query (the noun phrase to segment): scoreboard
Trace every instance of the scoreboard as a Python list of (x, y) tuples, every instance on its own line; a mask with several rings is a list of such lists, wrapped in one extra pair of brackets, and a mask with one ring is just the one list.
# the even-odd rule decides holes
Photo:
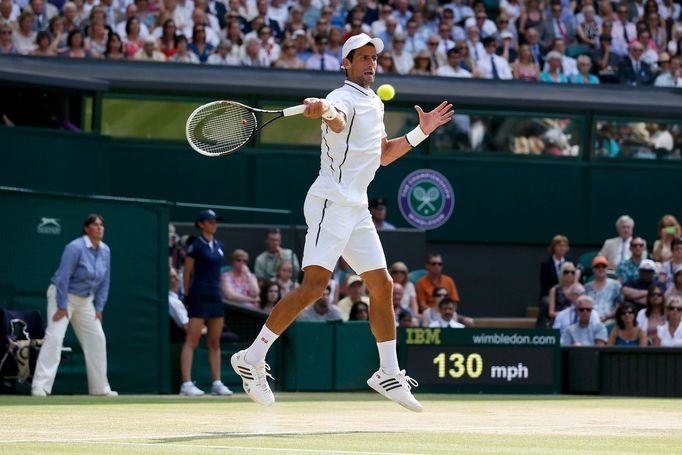
[(560, 353), (559, 332), (551, 329), (462, 329), (440, 328), (399, 328), (398, 334), (400, 362), (410, 376), (419, 381), (419, 391), (477, 393), (560, 393)]

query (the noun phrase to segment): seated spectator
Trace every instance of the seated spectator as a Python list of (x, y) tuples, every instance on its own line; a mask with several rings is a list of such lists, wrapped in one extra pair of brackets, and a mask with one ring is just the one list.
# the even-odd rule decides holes
[(549, 48), (552, 41), (556, 38), (562, 38), (568, 45), (572, 45), (575, 41), (576, 33), (574, 21), (568, 20), (567, 16), (562, 15), (562, 4), (561, 0), (551, 0), (550, 5), (550, 11), (551, 15), (547, 16), (540, 26), (540, 37), (542, 43), (545, 48)]
[(659, 283), (655, 280), (656, 270), (656, 265), (651, 259), (645, 259), (640, 262), (639, 269), (639, 275), (638, 279), (629, 281), (623, 284), (623, 301), (633, 303), (638, 310), (638, 311), (646, 307), (647, 293), (650, 286)]
[(458, 304), (460, 303), (460, 298), (454, 280), (450, 277), (442, 273), (443, 267), (443, 261), (440, 253), (430, 253), (427, 257), (426, 264), (427, 274), (418, 280), (415, 285), (417, 296), (417, 301), (419, 310), (422, 314), (430, 308), (435, 308), (436, 303), (433, 294), (435, 288), (445, 288), (451, 300)]
[(104, 58), (111, 60), (122, 60), (127, 58), (124, 52), (123, 42), (118, 34), (114, 32), (110, 32), (108, 36), (106, 48), (104, 54)]
[(279, 284), (280, 288), (281, 295), (284, 296), (290, 292), (294, 289), (298, 287), (298, 283), (292, 279), (293, 271), (293, 266), (291, 262), (287, 261), (283, 261), (277, 268), (275, 280)]
[[(138, 9), (134, 3), (131, 3), (126, 7), (124, 19), (116, 25), (115, 30), (120, 36), (125, 37), (127, 42), (131, 22), (131, 18), (135, 18), (139, 29), (139, 35), (137, 38), (141, 41), (145, 37), (149, 35), (149, 31), (146, 25), (140, 22), (140, 20), (137, 16)], [(77, 16), (76, 6), (74, 3), (66, 2), (64, 9), (66, 22), (65, 27), (66, 31), (70, 31), (71, 25), (78, 29), (78, 19), (71, 21), (70, 16)], [(67, 8), (70, 3), (73, 5), (74, 10), (72, 14), (67, 13)]]
[[(558, 313), (551, 328), (558, 329), (563, 341), (563, 335), (570, 326), (578, 322), (581, 313), (587, 313), (590, 327), (593, 333), (600, 327), (605, 326), (601, 323), (599, 315), (592, 308), (593, 303), (591, 297), (584, 295), (579, 295), (573, 304), (569, 307)], [(607, 340), (606, 330), (604, 328), (603, 341), (604, 345)], [(583, 287), (576, 285), (576, 294)], [(577, 311), (577, 306), (580, 302), (581, 311)]]
[(176, 36), (175, 41), (175, 53), (170, 57), (169, 61), (177, 63), (181, 63), (198, 64), (200, 63), (198, 56), (194, 52), (190, 51), (187, 38), (182, 34)]
[[(558, 328), (557, 323), (565, 324), (564, 319), (575, 321), (566, 326), (562, 331), (560, 341), (562, 346), (602, 346), (606, 344), (607, 338), (607, 331), (605, 325), (596, 317), (592, 305), (592, 299), (586, 295), (582, 295), (577, 300), (575, 306), (568, 308), (562, 312), (555, 322), (555, 328)], [(571, 316), (564, 318), (564, 315)]]
[(341, 41), (342, 37), (342, 30), (336, 27), (332, 27), (330, 31), (328, 36), (329, 42), (327, 50), (327, 53), (331, 55), (336, 58), (340, 62), (342, 59), (342, 54), (343, 42)]
[(282, 51), (278, 59), (273, 65), (275, 68), (294, 69), (304, 69), (305, 67), (303, 61), (298, 58), (296, 51), (296, 47), (294, 41), (288, 40), (282, 44), (281, 49)]
[(467, 78), (471, 78), (472, 74), (461, 66), (461, 50), (455, 46), (449, 50), (447, 54), (448, 60), (448, 64), (439, 67), (436, 73), (439, 76), (444, 77)]
[(282, 297), (281, 290), (279, 284), (275, 281), (271, 281), (266, 283), (261, 287), (259, 305), (259, 309), (269, 314), (273, 308), (278, 302)]
[(315, 39), (314, 52), (307, 60), (305, 63), (305, 68), (309, 70), (328, 71), (340, 71), (340, 65), (338, 59), (332, 56), (327, 53), (328, 37), (325, 35), (318, 35)]
[(673, 239), (682, 237), (682, 228), (676, 218), (672, 215), (666, 214), (658, 221), (658, 227), (659, 239), (654, 242), (652, 256), (653, 260), (662, 263), (671, 259), (672, 257), (672, 251), (671, 247)]
[(39, 56), (56, 56), (57, 54), (55, 49), (51, 45), (51, 41), (49, 33), (46, 31), (40, 31), (37, 35), (36, 40), (37, 48), (30, 52), (30, 55)]
[(654, 76), (652, 68), (647, 62), (642, 59), (644, 52), (644, 47), (640, 42), (636, 41), (629, 45), (629, 56), (622, 61), (619, 68), (620, 82), (629, 85), (636, 86), (652, 84)]
[(234, 66), (239, 65), (239, 61), (234, 57), (230, 53), (231, 48), (231, 44), (227, 39), (222, 39), (216, 49), (216, 52), (212, 53), (208, 58), (207, 63), (211, 65)]
[(169, 312), (171, 317), (178, 327), (186, 333), (189, 321), (188, 313), (185, 306), (178, 296), (178, 292), (180, 287), (180, 280), (178, 272), (175, 269), (171, 268), (169, 272)]
[(397, 316), (398, 324), (399, 327), (417, 327), (418, 323), (417, 319), (409, 312), (405, 310), (401, 310)]
[(393, 38), (393, 60), (398, 74), (406, 75), (409, 74), (414, 65), (414, 59), (412, 54), (405, 49), (405, 44), (406, 40), (404, 35), (401, 33), (396, 33)]
[(399, 283), (394, 281), (393, 286), (392, 301), (395, 318), (397, 327), (399, 324), (399, 315), (404, 311), (409, 313), (414, 317), (416, 314), (409, 307), (403, 309), (400, 303), (403, 299), (404, 295), (404, 287)]
[(639, 266), (642, 260), (647, 258), (646, 241), (640, 237), (634, 237), (630, 243), (630, 258), (622, 262), (620, 262), (617, 268), (616, 273), (620, 282), (623, 283), (630, 281), (635, 280), (639, 277)]
[(549, 294), (551, 289), (558, 284), (561, 276), (561, 266), (566, 262), (571, 262), (576, 268), (575, 280), (579, 282), (580, 274), (580, 270), (577, 265), (577, 261), (568, 254), (570, 247), (568, 237), (561, 235), (555, 235), (550, 243), (548, 247), (549, 257), (541, 263), (539, 276), (540, 286), (540, 311), (537, 323), (539, 327), (544, 327), (548, 325)]
[(251, 38), (247, 40), (245, 44), (245, 54), (241, 62), (242, 66), (263, 67), (270, 67), (270, 62), (265, 52), (261, 46), (259, 40)]
[(193, 30), (192, 41), (187, 48), (196, 55), (201, 63), (205, 63), (214, 47), (211, 43), (207, 42), (206, 33), (206, 26), (202, 24), (195, 24)]
[[(602, 33), (599, 37), (599, 47), (594, 53), (593, 57), (595, 64), (597, 73), (601, 82), (608, 83), (615, 83), (620, 82), (618, 73), (621, 62), (621, 56), (614, 50), (612, 43), (612, 37), (607, 33)], [(604, 21), (604, 27), (611, 25), (610, 21)]]
[(592, 262), (592, 269), (594, 273), (594, 280), (585, 284), (585, 290), (586, 294), (592, 297), (594, 307), (600, 317), (602, 322), (606, 322), (614, 318), (617, 310), (621, 302), (621, 295), (622, 285), (617, 281), (607, 277), (607, 270), (608, 262), (605, 256), (596, 256)]
[(438, 317), (433, 320), (429, 323), (429, 327), (434, 328), (464, 328), (463, 324), (457, 322), (456, 304), (452, 299), (445, 298), (439, 302), (438, 307), (439, 313)]
[(386, 28), (381, 32), (374, 35), (381, 39), (385, 46), (384, 50), (389, 52), (393, 50), (392, 48), (393, 42), (393, 37), (398, 33), (402, 31), (398, 25), (398, 23), (395, 17), (391, 15), (387, 17), (385, 22)]
[(394, 225), (386, 221), (386, 215), (387, 211), (386, 208), (387, 204), (384, 198), (375, 198), (370, 201), (368, 205), (369, 210), (372, 217), (372, 221), (375, 226), (377, 230), (392, 230), (396, 229)]
[(349, 317), (348, 321), (369, 321), (369, 308), (367, 304), (363, 302), (359, 301), (354, 303), (351, 308)]
[(404, 309), (408, 309), (412, 311), (414, 315), (418, 314), (418, 311), (415, 286), (409, 279), (409, 271), (406, 265), (402, 262), (395, 262), (390, 266), (389, 271), (394, 283), (400, 284), (403, 290), (402, 297), (399, 303), (400, 308)]
[(14, 44), (12, 39), (13, 31), (9, 24), (0, 22), (0, 55), (7, 55), (14, 54), (18, 53), (18, 50)]
[(467, 18), (464, 23), (464, 27), (467, 28), (474, 25), (478, 28), (481, 38), (494, 37), (497, 28), (496, 24), (492, 20), (488, 19), (484, 4), (480, 2), (474, 2), (475, 15), (473, 17)]
[(305, 67), (305, 61), (312, 56), (311, 47), (308, 35), (302, 30), (298, 30), (292, 34), (292, 39), (296, 47), (296, 54), (299, 59), (303, 62)]
[(257, 278), (262, 281), (276, 278), (277, 269), (283, 261), (290, 262), (293, 266), (293, 277), (297, 277), (300, 270), (300, 265), (297, 257), (291, 249), (282, 248), (281, 243), (281, 231), (277, 228), (272, 228), (266, 232), (264, 240), (266, 250), (257, 256), (254, 268), (254, 272)]
[(534, 28), (532, 27), (527, 29), (525, 35), (527, 44), (528, 44), (531, 51), (533, 61), (539, 68), (543, 68), (544, 62), (544, 57), (541, 46), (539, 40), (539, 32)]
[(90, 52), (83, 47), (83, 33), (79, 30), (75, 30), (70, 32), (67, 39), (67, 47), (61, 55), (62, 56), (72, 58), (86, 58), (90, 57)]
[[(150, 35), (145, 38), (143, 44), (142, 49), (138, 50), (134, 57), (134, 60), (139, 61), (146, 61), (165, 62), (166, 58), (164, 54), (155, 49), (156, 45), (156, 40)], [(174, 58), (178, 57), (177, 52)]]
[(176, 44), (175, 46), (177, 30), (175, 23), (172, 19), (168, 19), (163, 23), (161, 35), (158, 40), (157, 44), (160, 51), (169, 59), (175, 54), (176, 50)]
[(491, 36), (490, 36), (482, 40), (485, 52), (476, 63), (476, 67), (482, 78), (498, 80), (507, 80), (512, 79), (512, 75), (511, 70), (507, 61), (495, 53), (496, 47), (495, 39)]
[(431, 76), (435, 74), (432, 64), (431, 58), (429, 52), (423, 49), (414, 59), (414, 65), (410, 72), (411, 75), (416, 75)]
[(642, 44), (644, 51), (641, 57), (644, 62), (648, 63), (652, 70), (652, 71), (657, 72), (658, 70), (658, 62), (659, 56), (658, 49), (656, 45), (654, 40), (651, 39), (651, 34), (648, 29), (643, 29), (638, 32), (638, 36), (637, 40)]
[[(622, 56), (627, 55), (627, 47), (630, 42), (635, 39), (637, 32), (635, 24), (630, 21), (627, 3), (621, 3), (617, 8), (616, 12), (617, 16), (613, 18), (612, 30), (611, 33), (616, 47), (614, 50)], [(606, 19), (607, 17), (602, 10), (603, 17)], [(605, 20), (604, 23), (611, 22), (610, 20)]]
[(540, 70), (537, 64), (533, 62), (532, 55), (528, 44), (524, 44), (519, 47), (519, 57), (512, 65), (512, 73), (515, 80), (536, 81), (539, 79)]
[(33, 24), (35, 16), (29, 9), (25, 9), (18, 18), (17, 21), (18, 26), (14, 31), (12, 38), (14, 46), (19, 54), (27, 54), (37, 48), (36, 41), (37, 32), (33, 30)]
[[(579, 282), (576, 277), (577, 269), (573, 263), (569, 262), (565, 262), (560, 269), (560, 274), (559, 283), (552, 288), (549, 293), (548, 314), (550, 320), (553, 320), (559, 312), (572, 305), (573, 300), (570, 298), (578, 291), (575, 285)], [(583, 294), (583, 289), (580, 289), (580, 293)]]
[(394, 75), (398, 74), (397, 70), (393, 61), (392, 52), (384, 50), (386, 51), (381, 52), (377, 60), (377, 73), (387, 75)]
[(591, 59), (586, 55), (582, 55), (578, 57), (577, 62), (578, 72), (571, 76), (568, 80), (572, 83), (579, 84), (599, 84), (600, 82), (598, 78), (594, 75), (590, 73), (592, 65)]
[(682, 299), (679, 297), (672, 297), (666, 301), (666, 323), (657, 327), (657, 337), (654, 342), (654, 346), (669, 347), (682, 347), (682, 328), (680, 325), (680, 321), (682, 318)]
[(456, 47), (460, 49), (461, 55), (461, 66), (466, 70), (470, 72), (474, 78), (480, 78), (480, 75), (476, 68), (476, 64), (475, 60), (471, 57), (469, 45), (468, 47), (466, 40), (457, 40), (456, 43)]
[(221, 36), (226, 39), (231, 43), (230, 53), (229, 51), (230, 56), (238, 62), (241, 62), (245, 54), (243, 36), (241, 31), (239, 22), (236, 20), (230, 20), (227, 24), (224, 30), (225, 33), (221, 33)]
[(632, 239), (632, 235), (634, 228), (634, 221), (629, 215), (622, 215), (617, 220), (615, 224), (618, 235), (617, 237), (606, 239), (599, 252), (599, 256), (604, 256), (608, 261), (608, 266), (609, 270), (616, 270), (620, 263), (630, 258), (632, 253), (630, 246)]
[(250, 307), (256, 307), (259, 302), (260, 289), (255, 275), (249, 271), (248, 264), (248, 253), (242, 249), (237, 249), (232, 252), (231, 259), (232, 269), (222, 274), (221, 279), (221, 290), (223, 301), (234, 303)]
[(266, 25), (262, 25), (258, 30), (258, 40), (260, 41), (261, 47), (265, 53), (267, 57), (269, 62), (269, 66), (273, 64), (279, 57), (281, 53), (280, 47), (273, 36), (273, 31), (271, 27)]
[(666, 319), (665, 301), (664, 296), (665, 288), (660, 285), (653, 285), (648, 289), (647, 298), (647, 303), (646, 308), (641, 309), (637, 314), (637, 325), (645, 332), (648, 339), (652, 344), (657, 336), (657, 328), (665, 323)]
[(568, 79), (564, 73), (561, 70), (562, 55), (556, 51), (550, 51), (546, 57), (546, 63), (547, 69), (540, 74), (539, 80), (543, 82), (556, 83), (569, 83)]
[(331, 304), (330, 299), (330, 289), (328, 286), (323, 292), (321, 298), (301, 312), (297, 319), (300, 321), (339, 321), (343, 319), (343, 315), (336, 305)]
[[(129, 59), (133, 59), (138, 52), (143, 48), (143, 36), (141, 33), (141, 29), (139, 20), (135, 15), (134, 17), (129, 18), (125, 25), (125, 36), (124, 47), (126, 55)], [(145, 37), (149, 35), (144, 35)]]
[(675, 266), (672, 276), (671, 285), (667, 288), (665, 294), (665, 298), (667, 299), (674, 296), (682, 297), (682, 265)]
[(615, 315), (616, 325), (610, 333), (608, 341), (608, 345), (613, 346), (637, 346), (646, 347), (648, 342), (646, 333), (638, 324), (636, 317), (636, 309), (631, 303), (625, 303), (619, 307)]
[(353, 305), (357, 302), (362, 302), (368, 305), (370, 304), (370, 300), (366, 293), (366, 288), (363, 279), (357, 275), (351, 275), (347, 280), (348, 296), (342, 299), (338, 302), (337, 306), (340, 311), (343, 320), (347, 321), (350, 315), (350, 311)]
[(103, 55), (106, 48), (108, 32), (103, 18), (94, 18), (89, 25), (89, 33), (85, 40), (85, 45), (94, 57), (100, 57)]
[(431, 65), (435, 72), (440, 66), (441, 66), (447, 63), (447, 58), (445, 54), (446, 50), (441, 50), (441, 37), (437, 34), (432, 34), (428, 39), (426, 44), (427, 48), (428, 54), (431, 60)]
[(673, 56), (670, 60), (669, 70), (664, 72), (657, 77), (654, 85), (660, 87), (671, 87), (682, 88), (682, 55), (680, 56)]
[(514, 35), (509, 31), (504, 31), (499, 34), (499, 36), (501, 43), (496, 50), (496, 54), (503, 58), (509, 63), (514, 63), (518, 57), (518, 53), (513, 45), (513, 41)]
[(587, 5), (582, 8), (583, 21), (577, 24), (577, 32), (578, 42), (592, 49), (596, 49), (599, 45), (598, 39), (601, 29), (601, 25), (597, 20), (598, 16), (595, 15), (595, 8), (591, 5)]
[(676, 238), (671, 241), (670, 247), (672, 254), (671, 258), (663, 263), (661, 268), (659, 280), (665, 284), (668, 289), (673, 285), (673, 276), (678, 267), (682, 266), (682, 239)]

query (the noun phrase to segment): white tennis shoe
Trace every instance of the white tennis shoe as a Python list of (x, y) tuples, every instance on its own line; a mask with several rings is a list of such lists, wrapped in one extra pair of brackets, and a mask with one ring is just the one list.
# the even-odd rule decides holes
[(205, 393), (200, 389), (195, 386), (194, 383), (182, 383), (180, 391), (180, 395), (185, 396), (203, 396)]
[(411, 387), (418, 387), (418, 382), (405, 374), (405, 370), (401, 370), (398, 374), (390, 375), (383, 372), (384, 371), (380, 369), (367, 380), (367, 384), (373, 389), (382, 395), (391, 400), (414, 412), (421, 412), (423, 409), (422, 405), (415, 399), (411, 392)]
[(233, 392), (226, 386), (220, 381), (217, 381), (212, 384), (211, 395), (224, 396), (232, 396)]
[(276, 401), (267, 381), (268, 377), (275, 379), (269, 372), (270, 368), (268, 364), (263, 362), (253, 366), (245, 361), (246, 350), (242, 350), (231, 356), (231, 364), (235, 372), (242, 378), (244, 390), (251, 399), (257, 403), (266, 406), (271, 405)]

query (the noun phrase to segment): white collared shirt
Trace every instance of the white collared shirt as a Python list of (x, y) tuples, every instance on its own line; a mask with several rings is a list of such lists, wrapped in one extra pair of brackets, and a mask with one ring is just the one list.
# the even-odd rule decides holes
[(318, 177), (309, 190), (309, 194), (324, 198), (342, 205), (368, 205), (367, 189), (380, 165), (383, 138), (387, 136), (383, 120), (384, 116), (384, 104), (372, 89), (362, 87), (346, 79), (343, 86), (331, 92), (326, 98), (336, 109), (343, 112), (346, 117), (346, 125), (340, 133), (335, 133), (323, 120), (321, 126), (322, 131), (321, 152), (321, 167)]

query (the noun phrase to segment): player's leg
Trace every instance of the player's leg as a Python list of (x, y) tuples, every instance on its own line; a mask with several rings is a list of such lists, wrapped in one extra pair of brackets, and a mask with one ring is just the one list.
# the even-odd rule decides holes
[(200, 396), (205, 393), (196, 387), (191, 380), (191, 372), (193, 360), (193, 355), (194, 351), (198, 345), (202, 330), (204, 326), (204, 318), (190, 317), (187, 328), (187, 332), (181, 354), (180, 364), (181, 364), (182, 383), (180, 393), (181, 395), (194, 396)]
[(380, 360), (380, 368), (367, 381), (368, 385), (377, 392), (411, 410), (418, 412), (422, 410), (421, 404), (412, 396), (411, 387), (418, 384), (406, 375), (404, 370), (400, 371), (397, 357), (396, 342), (396, 324), (392, 301), (393, 282), (387, 270), (384, 254), (379, 238), (368, 211), (364, 209), (358, 216), (359, 220), (343, 253), (343, 257), (354, 270), (359, 273), (367, 285), (370, 295), (370, 326), (377, 343)]
[(268, 405), (274, 403), (274, 397), (267, 382), (269, 368), (265, 361), (267, 351), (274, 342), (295, 319), (302, 310), (320, 298), (331, 277), (332, 271), (347, 241), (351, 228), (347, 222), (346, 208), (319, 197), (308, 195), (304, 204), (304, 212), (308, 228), (306, 235), (302, 265), (305, 273), (301, 286), (289, 293), (274, 306), (273, 310), (258, 336), (249, 348), (233, 355), (231, 361), (233, 368), (242, 377), (244, 389), (253, 400), (261, 404)]

